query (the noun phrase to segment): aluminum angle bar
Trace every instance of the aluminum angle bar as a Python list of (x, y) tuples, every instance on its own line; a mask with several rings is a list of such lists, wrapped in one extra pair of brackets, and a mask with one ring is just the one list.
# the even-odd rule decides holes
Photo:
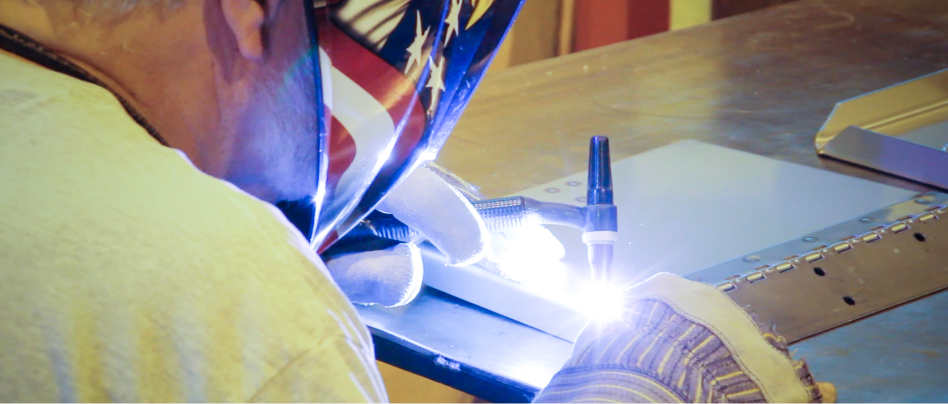
[[(932, 293), (948, 288), (948, 194), (930, 193), (870, 214), (851, 222), (845, 222), (795, 240), (777, 245), (731, 261), (693, 273), (687, 278), (714, 284), (765, 325), (771, 325), (791, 343)], [(877, 226), (868, 231), (852, 232), (874, 222)]]
[(948, 190), (948, 102), (948, 70), (943, 70), (922, 77), (838, 103), (816, 136), (814, 144), (819, 155), (832, 157), (942, 188)]

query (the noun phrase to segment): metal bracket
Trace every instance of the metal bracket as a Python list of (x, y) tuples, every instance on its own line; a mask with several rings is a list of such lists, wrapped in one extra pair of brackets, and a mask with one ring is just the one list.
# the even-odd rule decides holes
[[(733, 260), (692, 274), (688, 278), (714, 284), (763, 324), (772, 325), (790, 342), (796, 341), (938, 291), (948, 287), (948, 194), (930, 193), (873, 213), (854, 223), (846, 222), (796, 240), (762, 250), (742, 259)], [(882, 223), (870, 231), (854, 234), (848, 232), (871, 221)], [(819, 246), (807, 250), (800, 247), (816, 242)], [(757, 267), (752, 270), (745, 271), (751, 262)], [(771, 262), (761, 266), (758, 262)]]
[(832, 157), (942, 188), (948, 190), (948, 93), (948, 69), (928, 75), (838, 103), (816, 136), (814, 144), (819, 155)]

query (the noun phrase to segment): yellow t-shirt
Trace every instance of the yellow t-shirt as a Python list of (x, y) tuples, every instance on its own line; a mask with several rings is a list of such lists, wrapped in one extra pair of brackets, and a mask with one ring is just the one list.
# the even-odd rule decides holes
[(273, 207), (197, 170), (175, 150), (161, 146), (130, 118), (114, 97), (103, 89), (0, 52), (0, 401), (386, 401), (385, 391), (374, 361), (370, 336), (354, 310), (299, 233)]

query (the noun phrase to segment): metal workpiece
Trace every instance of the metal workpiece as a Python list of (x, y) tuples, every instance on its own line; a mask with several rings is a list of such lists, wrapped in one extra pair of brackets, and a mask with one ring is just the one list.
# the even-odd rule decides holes
[(815, 146), (818, 154), (850, 162), (948, 190), (948, 93), (948, 70), (943, 70), (838, 103), (816, 136)]
[[(597, 243), (614, 243), (610, 283), (615, 287), (638, 283), (659, 272), (687, 275), (736, 258), (754, 262), (763, 259), (746, 255), (845, 221), (852, 221), (864, 226), (863, 232), (877, 225), (858, 222), (865, 214), (917, 197), (913, 192), (698, 142), (683, 141), (611, 163), (615, 205), (622, 211), (616, 232), (585, 231), (564, 226), (548, 226), (548, 230), (563, 244), (564, 257), (556, 263), (509, 263), (505, 271), (521, 284), (516, 285), (482, 268), (460, 269), (425, 258), (425, 277), (428, 285), (567, 340), (573, 340), (583, 324), (565, 324), (562, 320), (582, 315), (584, 295), (603, 279), (590, 279), (590, 269), (599, 265)], [(586, 195), (588, 172), (581, 172), (518, 192), (523, 197), (550, 198), (550, 202), (568, 203)], [(748, 271), (768, 262), (741, 267)], [(559, 188), (560, 192), (551, 195), (546, 189)], [(805, 250), (821, 244), (814, 241)], [(786, 254), (766, 260), (780, 260)], [(552, 309), (559, 301), (561, 309)]]
[(692, 274), (687, 278), (714, 284), (765, 325), (771, 325), (790, 342), (796, 341), (929, 294), (948, 288), (948, 220), (938, 218), (948, 214), (948, 194), (930, 193), (870, 214), (873, 222), (858, 220), (842, 223), (812, 234), (805, 238), (823, 240), (827, 243), (815, 247), (803, 240), (795, 240), (752, 253), (768, 264), (752, 266), (746, 261), (737, 259)]
[(429, 287), (423, 287), (418, 297), (405, 307), (389, 309), (377, 306), (357, 306), (360, 316), (371, 329), (377, 359), (470, 393), (492, 402), (529, 402), (570, 356), (571, 343), (491, 312)]
[[(589, 136), (608, 132), (612, 156), (616, 162), (687, 138), (915, 191), (870, 209), (865, 202), (876, 193), (859, 191), (856, 199), (826, 196), (828, 205), (853, 204), (850, 216), (833, 215), (833, 221), (766, 240), (765, 244), (708, 258), (716, 262), (685, 261), (684, 253), (667, 255), (663, 271), (693, 262), (695, 271), (737, 257), (742, 269), (722, 276), (743, 274), (822, 245), (835, 246), (846, 236), (862, 235), (887, 222), (859, 223), (857, 216), (911, 197), (915, 193), (932, 191), (932, 187), (834, 159), (819, 158), (814, 151), (814, 137), (837, 102), (948, 68), (948, 9), (941, 0), (802, 0), (748, 14), (539, 62), (489, 72), (438, 158), (438, 162), (474, 184), (489, 197), (514, 195), (537, 186), (532, 198), (583, 205), (585, 175), (551, 186), (552, 181), (586, 170)], [(386, 352), (388, 345), (375, 344), (380, 359), (403, 367), (490, 400), (513, 401), (518, 397), (494, 398), (489, 394), (511, 388), (522, 392), (526, 402), (559, 370), (571, 350), (570, 342), (426, 287), (419, 299), (402, 308), (359, 307), (369, 326), (387, 331), (375, 336), (396, 341), (409, 352), (425, 352), (406, 364), (407, 355)], [(816, 379), (836, 384), (841, 402), (942, 402), (948, 400), (943, 377), (948, 371), (948, 292), (941, 292), (795, 343), (796, 356), (806, 359)], [(742, 259), (766, 246), (799, 236), (800, 240), (821, 228), (852, 218), (854, 231), (799, 244), (777, 256), (761, 256), (757, 263), (744, 263)], [(819, 205), (796, 209), (798, 193), (788, 191), (782, 215), (803, 221), (826, 213)], [(688, 226), (694, 219), (623, 209), (623, 223), (631, 216), (681, 218), (667, 227)], [(578, 242), (580, 231), (559, 227), (575, 240), (576, 265), (585, 264), (586, 246)], [(751, 223), (721, 224), (706, 236), (716, 240)], [(636, 255), (660, 258), (646, 251), (656, 237), (642, 231)], [(840, 311), (861, 307), (861, 297), (851, 307), (834, 293), (831, 301)], [(460, 364), (460, 373), (447, 368), (435, 359), (440, 355)], [(775, 281), (776, 275), (738, 287), (746, 290)], [(469, 370), (480, 370), (495, 377), (491, 383), (470, 375)], [(643, 184), (654, 183), (652, 172), (639, 170)], [(827, 276), (809, 275), (821, 281), (837, 275), (827, 267)], [(890, 237), (861, 247), (883, 246)], [(668, 161), (668, 165), (688, 165), (686, 161)], [(832, 253), (817, 263), (834, 261)], [(780, 275), (797, 274), (800, 267)], [(915, 234), (906, 230), (893, 237)], [(617, 263), (623, 255), (617, 244)], [(625, 225), (620, 233), (635, 229)], [(704, 199), (691, 197), (696, 205)]]

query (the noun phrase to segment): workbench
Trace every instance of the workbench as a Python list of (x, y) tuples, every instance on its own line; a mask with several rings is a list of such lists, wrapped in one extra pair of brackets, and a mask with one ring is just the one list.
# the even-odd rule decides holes
[[(507, 195), (585, 170), (588, 137), (602, 134), (610, 137), (614, 161), (687, 138), (922, 192), (933, 190), (929, 187), (837, 161), (817, 157), (813, 144), (815, 134), (837, 102), (948, 67), (948, 2), (928, 0), (804, 0), (708, 24), (489, 73), (439, 157), (437, 162), (478, 186), (489, 198)], [(529, 401), (569, 356), (572, 344), (427, 287), (413, 303), (397, 309), (359, 308), (372, 330), (378, 359), (492, 401)], [(836, 384), (841, 402), (948, 401), (948, 356), (948, 293), (939, 293), (791, 345), (797, 356), (807, 359), (815, 378)]]

